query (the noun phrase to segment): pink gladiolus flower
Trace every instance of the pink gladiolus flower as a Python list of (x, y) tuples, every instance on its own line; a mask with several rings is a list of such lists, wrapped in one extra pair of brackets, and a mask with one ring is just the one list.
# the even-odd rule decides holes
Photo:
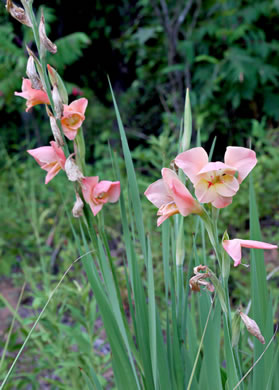
[(27, 99), (26, 106), (27, 106), (26, 111), (27, 112), (34, 106), (40, 104), (50, 104), (48, 97), (46, 93), (46, 92), (32, 88), (32, 85), (30, 80), (24, 78), (22, 84), (22, 92), (15, 92), (14, 94), (17, 96), (23, 97), (23, 98)]
[(157, 215), (161, 216), (157, 220), (157, 226), (160, 226), (165, 220), (171, 216), (179, 213), (184, 216), (191, 214), (189, 213), (201, 214), (203, 210), (200, 205), (192, 196), (188, 190), (179, 179), (175, 172), (167, 168), (162, 168), (162, 178), (151, 184), (147, 189), (144, 194), (148, 199), (151, 202), (159, 209)]
[(54, 141), (50, 141), (51, 146), (47, 146), (41, 147), (27, 151), (36, 161), (41, 167), (43, 169), (48, 172), (45, 179), (45, 185), (56, 176), (61, 169), (64, 170), (66, 158), (62, 149)]
[(224, 240), (222, 244), (225, 250), (234, 261), (234, 267), (238, 266), (241, 262), (242, 255), (241, 252), (241, 248), (243, 247), (247, 248), (264, 249), (276, 249), (277, 247), (278, 246), (267, 243), (258, 241), (248, 240), (236, 239), (232, 239), (234, 240)]
[(239, 189), (239, 185), (256, 165), (257, 161), (255, 152), (249, 149), (241, 147), (227, 147), (224, 159), (225, 163), (219, 162), (208, 162), (208, 156), (205, 150), (201, 147), (197, 147), (189, 150), (178, 155), (175, 160), (176, 165), (182, 169), (194, 185), (195, 189), (195, 193), (198, 199), (202, 203), (210, 203), (217, 208), (224, 208), (232, 202), (232, 198)]
[(88, 102), (87, 98), (82, 98), (73, 102), (69, 105), (63, 105), (64, 109), (63, 114), (61, 121), (62, 128), (65, 135), (69, 140), (73, 140), (76, 136), (78, 130), (81, 126), (85, 118), (85, 112)]
[(120, 182), (118, 181), (114, 182), (110, 181), (102, 181), (98, 182), (100, 177), (95, 176), (91, 177), (87, 177), (82, 180), (82, 191), (84, 199), (90, 206), (95, 217), (98, 212), (102, 209), (103, 205), (108, 202), (113, 203), (117, 202), (119, 198), (120, 194)]

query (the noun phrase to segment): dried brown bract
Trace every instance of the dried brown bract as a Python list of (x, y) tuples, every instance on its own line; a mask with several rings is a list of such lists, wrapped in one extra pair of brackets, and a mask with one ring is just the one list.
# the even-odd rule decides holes
[(7, 11), (9, 12), (11, 16), (21, 23), (29, 27), (33, 27), (32, 26), (31, 22), (24, 9), (15, 5), (11, 0), (7, 0), (6, 7)]
[(45, 49), (53, 54), (55, 54), (57, 51), (57, 46), (52, 42), (50, 40), (47, 36), (46, 34), (45, 27), (45, 19), (42, 11), (41, 16), (41, 18), (39, 26), (39, 32), (41, 47), (42, 45)]

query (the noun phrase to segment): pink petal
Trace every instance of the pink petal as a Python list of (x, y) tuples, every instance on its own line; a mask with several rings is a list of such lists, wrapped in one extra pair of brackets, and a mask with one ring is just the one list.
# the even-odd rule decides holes
[(57, 156), (57, 157), (62, 168), (64, 169), (66, 161), (66, 158), (63, 149), (58, 146), (55, 141), (51, 141), (50, 143)]
[(50, 146), (43, 146), (45, 147), (40, 147), (35, 149), (29, 150), (26, 151), (37, 161), (37, 163), (41, 166), (47, 163), (48, 164), (57, 160), (57, 157), (54, 149)]
[(59, 172), (61, 169), (60, 165), (58, 163), (54, 165), (48, 172), (45, 179), (45, 184), (49, 184), (47, 183), (54, 178)]
[(198, 173), (198, 174), (207, 173), (207, 172), (216, 171), (220, 170), (233, 175), (236, 171), (234, 168), (221, 162), (208, 162)]
[(213, 185), (209, 185), (208, 181), (201, 179), (195, 186), (195, 192), (196, 196), (201, 203), (210, 203), (214, 201), (218, 196), (217, 191), (216, 193), (215, 186)]
[(93, 191), (93, 197), (96, 198), (101, 194), (103, 194), (103, 193), (107, 195), (104, 200), (105, 200), (104, 203), (109, 202), (114, 203), (118, 201), (120, 194), (120, 182), (104, 181), (100, 181), (95, 187)]
[(169, 215), (164, 215), (160, 216), (157, 220), (157, 227), (159, 227), (168, 217), (169, 219)]
[(218, 194), (225, 197), (229, 197), (234, 196), (239, 189), (239, 184), (237, 180), (234, 176), (229, 175), (225, 175), (221, 177), (222, 182), (220, 183), (216, 183), (214, 186)]
[(199, 180), (197, 176), (199, 172), (208, 162), (208, 156), (205, 150), (201, 147), (196, 147), (198, 148), (193, 148), (189, 150), (178, 155), (175, 160), (175, 164), (183, 170), (183, 171), (189, 178), (194, 184)]
[(29, 90), (32, 89), (32, 84), (30, 80), (25, 78), (23, 78), (22, 87), (22, 91), (24, 92)]
[(240, 184), (246, 177), (254, 167), (256, 165), (257, 161), (255, 152), (247, 148), (239, 147), (227, 147), (227, 149), (225, 155), (225, 164), (227, 164), (235, 168), (238, 172), (238, 180)]
[(234, 261), (234, 265), (235, 267), (239, 265), (241, 262), (241, 256), (242, 258), (241, 252), (241, 248), (240, 241), (242, 241), (238, 239), (234, 239), (232, 240), (224, 240), (222, 243), (223, 247), (225, 250)]
[(241, 247), (249, 248), (262, 249), (268, 249), (268, 250), (272, 249), (276, 249), (277, 247), (277, 245), (275, 245), (263, 242), (251, 240), (240, 240), (240, 243)]
[(68, 127), (62, 123), (61, 122), (63, 132), (66, 137), (70, 140), (74, 140), (77, 134), (78, 129), (72, 129)]
[(69, 106), (69, 108), (73, 111), (80, 112), (78, 113), (84, 114), (86, 110), (88, 104), (88, 100), (86, 98), (82, 98), (77, 100), (76, 100), (72, 102)]
[(29, 91), (32, 89), (32, 85), (30, 80), (25, 78), (23, 78), (22, 85), (22, 92), (17, 92), (13, 93), (17, 96), (20, 96), (25, 98), (27, 99), (29, 95)]
[(96, 216), (101, 210), (103, 206), (103, 204), (101, 204), (95, 205), (95, 204), (91, 202), (90, 205), (90, 207), (92, 211), (94, 216)]
[(164, 204), (171, 202), (173, 199), (164, 182), (163, 179), (161, 179), (156, 181), (150, 185), (149, 186), (144, 193), (144, 194), (150, 202), (154, 204), (157, 208), (159, 208)]
[(26, 91), (24, 92), (14, 92), (14, 95), (19, 96), (23, 98), (28, 99), (29, 95), (30, 94)]
[(85, 201), (91, 205), (91, 194), (95, 186), (97, 185), (99, 178), (98, 176), (95, 176), (91, 177), (87, 177), (82, 180), (82, 190), (83, 196)]
[(186, 216), (192, 213), (196, 213), (201, 212), (201, 207), (199, 205), (185, 186), (179, 179), (175, 173), (169, 169), (165, 168), (162, 171), (163, 179), (167, 184), (173, 196), (173, 199), (181, 215)]
[(232, 203), (232, 197), (224, 197), (220, 195), (218, 195), (218, 196), (212, 203), (212, 205), (216, 208), (222, 208), (226, 207)]
[(235, 239), (231, 240), (224, 240), (222, 244), (224, 248), (234, 261), (234, 267), (238, 266), (241, 262), (241, 247), (260, 249), (268, 249), (268, 250), (277, 248), (277, 245), (273, 245), (268, 243), (258, 241), (250, 240)]

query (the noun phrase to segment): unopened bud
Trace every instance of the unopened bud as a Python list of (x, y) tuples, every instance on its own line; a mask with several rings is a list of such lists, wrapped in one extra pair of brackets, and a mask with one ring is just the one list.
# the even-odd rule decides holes
[(84, 204), (80, 197), (78, 193), (76, 193), (76, 201), (72, 210), (72, 213), (75, 218), (79, 218), (83, 214), (83, 210)]
[(253, 335), (263, 344), (265, 344), (265, 340), (256, 322), (247, 315), (244, 313), (240, 311), (239, 313), (241, 318), (245, 325), (249, 333)]
[(7, 0), (6, 6), (7, 10), (11, 15), (14, 18), (21, 23), (29, 27), (32, 27), (31, 21), (30, 20), (24, 9), (15, 5), (12, 1), (13, 0)]
[(57, 86), (55, 85), (53, 88), (52, 94), (53, 102), (54, 102), (54, 106), (56, 114), (56, 118), (61, 119), (61, 118), (63, 115), (64, 108), (63, 103), (58, 90)]
[(75, 162), (72, 157), (75, 154), (71, 154), (67, 159), (65, 165), (65, 169), (67, 176), (69, 180), (74, 182), (75, 181), (81, 180), (84, 176)]
[(53, 54), (55, 54), (57, 51), (57, 46), (49, 40), (49, 39), (46, 34), (45, 27), (45, 19), (42, 11), (41, 16), (41, 18), (39, 26), (39, 33), (41, 48), (43, 48), (52, 53)]
[(60, 76), (56, 70), (48, 64), (47, 63), (48, 72), (51, 83), (54, 89), (54, 86), (57, 86), (61, 99), (64, 104), (68, 104), (68, 96), (66, 88)]
[(26, 73), (30, 81), (31, 81), (32, 87), (33, 88), (38, 90), (43, 89), (43, 87), (40, 79), (36, 70), (34, 59), (32, 56), (29, 56), (28, 63), (27, 61)]

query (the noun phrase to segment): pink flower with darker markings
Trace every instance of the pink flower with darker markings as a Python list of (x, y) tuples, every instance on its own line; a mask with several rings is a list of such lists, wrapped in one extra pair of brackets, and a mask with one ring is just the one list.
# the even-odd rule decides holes
[(85, 177), (82, 181), (82, 191), (84, 199), (90, 206), (95, 217), (102, 208), (104, 204), (108, 202), (113, 203), (117, 202), (120, 196), (120, 182), (118, 181), (114, 182), (110, 181), (99, 181), (99, 176), (95, 176), (91, 177)]
[(26, 112), (27, 112), (34, 106), (40, 104), (50, 104), (47, 94), (43, 90), (39, 90), (32, 88), (32, 84), (30, 80), (24, 78), (22, 84), (22, 92), (15, 92), (14, 94), (23, 98), (27, 99), (26, 106)]
[(65, 166), (66, 158), (62, 149), (57, 144), (55, 141), (51, 141), (50, 144), (52, 146), (47, 146), (41, 147), (27, 151), (36, 161), (42, 169), (48, 172), (45, 179), (45, 185), (56, 176), (62, 168), (64, 170)]
[(179, 179), (175, 172), (167, 168), (162, 168), (162, 178), (151, 184), (147, 189), (144, 194), (148, 199), (151, 202), (159, 209), (157, 213), (159, 217), (157, 220), (157, 226), (160, 226), (165, 220), (171, 216), (179, 213), (184, 216), (186, 216), (192, 213), (199, 214), (203, 212), (202, 208), (198, 202), (193, 197), (184, 185)]
[(227, 206), (232, 202), (232, 197), (237, 193), (240, 184), (254, 167), (257, 161), (255, 152), (249, 149), (241, 147), (227, 147), (224, 159), (225, 162), (209, 162), (207, 153), (202, 147), (198, 147), (189, 150), (178, 155), (175, 160), (175, 164), (182, 169), (192, 182), (195, 188), (195, 193), (198, 199), (202, 203), (210, 203), (217, 208), (223, 208)]
[(250, 240), (235, 239), (231, 240), (224, 240), (222, 243), (223, 247), (225, 250), (234, 261), (234, 267), (238, 266), (241, 262), (242, 255), (241, 252), (241, 248), (243, 247), (247, 248), (264, 249), (272, 250), (277, 248), (277, 245), (273, 245), (268, 243), (258, 241)]
[(82, 98), (73, 102), (69, 105), (63, 105), (64, 109), (63, 114), (61, 121), (62, 128), (65, 135), (69, 140), (73, 140), (76, 136), (78, 130), (82, 125), (85, 118), (85, 111), (87, 107), (88, 101), (86, 98)]

